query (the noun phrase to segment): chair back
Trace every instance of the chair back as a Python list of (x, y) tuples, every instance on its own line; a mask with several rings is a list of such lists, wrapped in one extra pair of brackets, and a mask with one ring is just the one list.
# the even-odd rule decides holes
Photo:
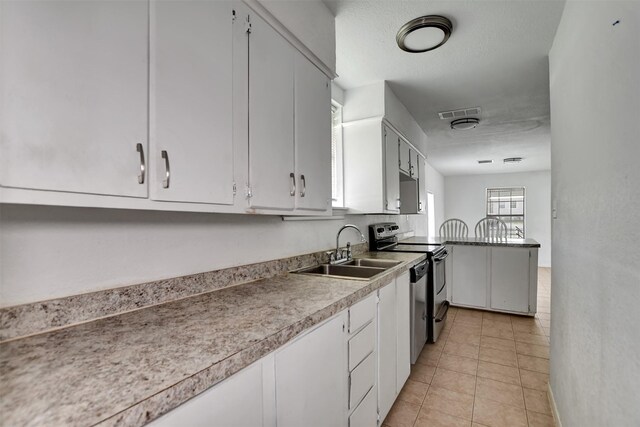
[(461, 237), (464, 238), (468, 237), (468, 227), (466, 223), (459, 219), (453, 218), (445, 221), (441, 226), (439, 230), (439, 236), (444, 237), (452, 237), (457, 238)]
[(477, 222), (475, 228), (475, 236), (480, 238), (503, 239), (507, 238), (508, 233), (506, 224), (501, 220), (496, 218), (486, 217)]

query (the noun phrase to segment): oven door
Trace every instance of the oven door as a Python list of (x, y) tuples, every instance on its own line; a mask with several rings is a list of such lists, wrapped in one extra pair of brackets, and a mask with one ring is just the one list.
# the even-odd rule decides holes
[(433, 259), (432, 279), (433, 281), (433, 306), (432, 328), (431, 341), (435, 342), (444, 326), (446, 320), (449, 307), (449, 301), (447, 301), (447, 294), (446, 262), (446, 258), (449, 254), (446, 250), (437, 254)]

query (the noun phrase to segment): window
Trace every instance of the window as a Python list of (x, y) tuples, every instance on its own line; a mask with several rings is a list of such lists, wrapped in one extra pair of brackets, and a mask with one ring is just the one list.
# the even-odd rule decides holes
[(525, 187), (512, 187), (510, 188), (487, 188), (487, 217), (492, 217), (504, 221), (507, 226), (508, 238), (525, 238)]
[(332, 207), (344, 207), (343, 176), (342, 135), (342, 107), (336, 103), (331, 105), (332, 128), (331, 151), (332, 179)]

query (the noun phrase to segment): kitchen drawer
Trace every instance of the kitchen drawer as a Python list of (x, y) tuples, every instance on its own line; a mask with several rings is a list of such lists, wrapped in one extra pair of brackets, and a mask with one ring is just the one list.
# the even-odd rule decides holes
[(371, 388), (364, 400), (363, 400), (353, 412), (349, 418), (349, 427), (371, 427), (377, 425), (377, 409), (375, 388)]
[(354, 408), (362, 399), (373, 386), (375, 382), (375, 355), (372, 353), (351, 372), (349, 376), (349, 409)]
[(372, 294), (349, 308), (349, 325), (348, 332), (353, 333), (355, 332), (370, 321), (374, 319), (376, 311), (376, 296), (374, 292)]
[(348, 345), (349, 372), (351, 371), (370, 354), (374, 351), (375, 345), (375, 322), (372, 321), (353, 337), (349, 340)]

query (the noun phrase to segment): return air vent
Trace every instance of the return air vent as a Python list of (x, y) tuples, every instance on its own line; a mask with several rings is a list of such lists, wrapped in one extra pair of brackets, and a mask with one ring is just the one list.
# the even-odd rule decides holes
[(521, 157), (513, 157), (509, 158), (504, 158), (503, 161), (505, 163), (517, 163), (522, 161), (524, 159)]
[(478, 160), (478, 163), (481, 164), (489, 164), (493, 163), (493, 160)]
[(470, 108), (440, 112), (438, 114), (441, 120), (446, 120), (469, 117), (472, 116), (478, 116), (481, 112), (480, 107), (474, 107)]

